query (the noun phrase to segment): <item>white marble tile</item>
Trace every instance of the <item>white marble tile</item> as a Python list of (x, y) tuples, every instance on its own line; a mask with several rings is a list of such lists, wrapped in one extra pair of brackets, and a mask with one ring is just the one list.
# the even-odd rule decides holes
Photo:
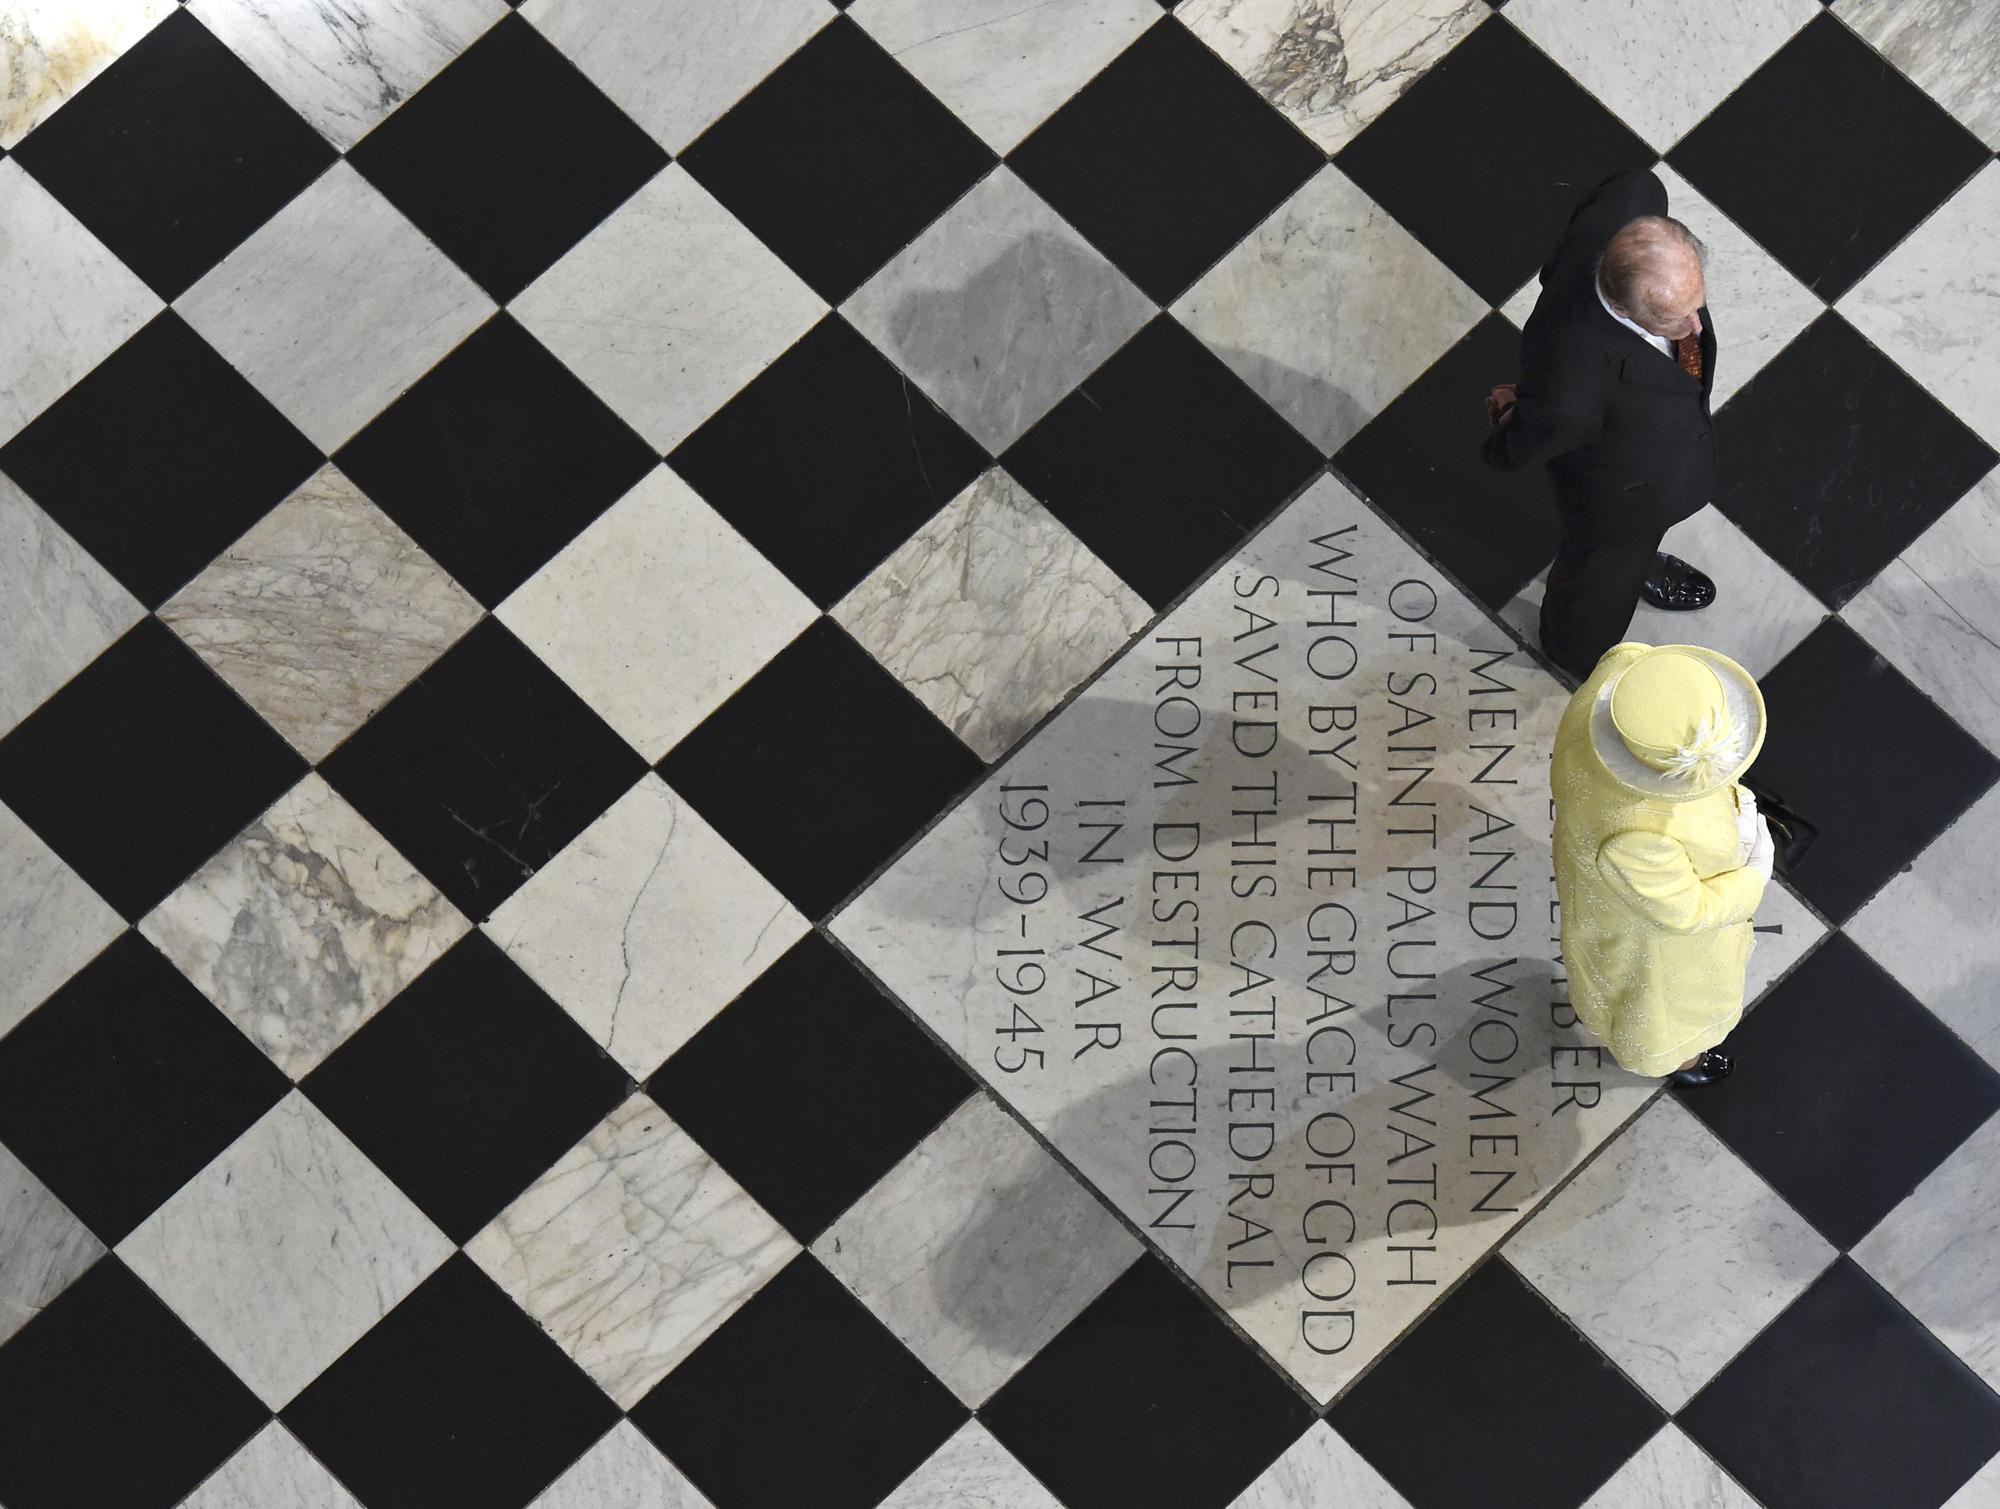
[(1757, 1509), (1758, 1503), (1676, 1426), (1669, 1422), (1589, 1499), (1583, 1509)]
[(1483, 0), (1404, 0), (1393, 5), (1374, 0), (1180, 0), (1174, 14), (1328, 154), (1335, 154), (1385, 111), (1492, 12)]
[(390, 700), (480, 619), (480, 605), (345, 476), (329, 464), (252, 528), (160, 609), (158, 615), (309, 760), (318, 761)]
[(186, 321), (322, 450), (331, 453), (494, 312), (492, 301), (344, 160), (325, 173), (175, 302)]
[(1995, 1115), (1965, 1141), (1853, 1249), (1854, 1258), (1992, 1387), (2000, 1389), (2000, 1115)]
[(1109, 1212), (987, 1095), (975, 1095), (814, 1241), (813, 1253), (963, 1401), (975, 1408), (1000, 1387), (1141, 1255), (1141, 1246)]
[(1324, 452), (1332, 454), (1486, 314), (1490, 307), (1337, 168), (1329, 164), (1174, 303), (1172, 313)]
[(975, 1419), (967, 1422), (884, 1501), (878, 1509), (1062, 1509), (1059, 1501)]
[(467, 1244), (465, 1250), (623, 1409), (633, 1405), (800, 1250), (795, 1241), (645, 1095), (636, 1093)]
[(1753, 921), (1755, 942), (1746, 973), (1745, 992), (1746, 1006), (1753, 1007), (1766, 991), (1806, 956), (1828, 933), (1825, 925), (1782, 881), (1768, 884)]
[(118, 1253), (270, 1409), (281, 1408), (450, 1256), (454, 1245), (310, 1101), (294, 1090), (119, 1244)]
[(2000, 69), (2000, 10), (1986, 0), (1835, 0), (1833, 12), (1992, 148), (2000, 152), (2000, 91), (1993, 86)]
[(1990, 162), (1838, 301), (1837, 310), (1991, 445), (2000, 446), (2000, 238), (1992, 233), (2000, 218), (2000, 162)]
[(179, 1509), (361, 1509), (359, 1502), (275, 1419), (183, 1501)]
[(0, 973), (0, 1037), (8, 1032), (122, 932), (124, 920), (9, 808), (0, 804), (0, 958), (11, 962)]
[(123, 54), (176, 8), (172, 0), (10, 0), (0, 11), (0, 149), (12, 150), (31, 130)]
[(841, 311), (927, 394), (996, 455), (1007, 447), (1136, 332), (1155, 311), (1151, 302), (1003, 164), (971, 190), (847, 301)]
[(2000, 1509), (2000, 1456), (1996, 1456), (1962, 1486), (1942, 1509)]
[(437, 74), (508, 11), (502, 0), (284, 0), (189, 0), (188, 9), (274, 90), (343, 152)]
[(817, 608), (678, 476), (662, 465), (599, 518), (498, 608), (495, 613), (648, 761), (656, 761), (819, 616)]
[[(1696, 642), (1729, 655), (1759, 677), (1768, 673), (1828, 615), (1825, 606), (1712, 504), (1668, 531), (1661, 548), (1708, 572), (1718, 588), (1715, 603), (1699, 612), (1668, 612), (1639, 601), (1625, 637), (1654, 644)], [(1539, 644), (1539, 613), (1546, 581), (1545, 569), (1508, 604), (1501, 616), (1532, 644)]]
[(1564, 0), (1513, 0), (1506, 17), (1650, 144), (1664, 153), (1821, 10), (1817, 0), (1601, 0), (1579, 5)]
[(1016, 0), (856, 0), (847, 13), (996, 152), (1007, 153), (1160, 17), (1158, 0), (1052, 0), (1023, 4)]
[(993, 761), (1146, 624), (1153, 611), (1132, 589), (1004, 471), (993, 467), (976, 480), (835, 606), (831, 615), (983, 759)]
[(1365, 1509), (1410, 1509), (1408, 1502), (1361, 1455), (1329, 1426), (1313, 1426), (1230, 1505), (1230, 1509)]
[(1976, 485), (1845, 606), (1840, 616), (1989, 749), (2000, 750), (2000, 469)]
[(1668, 1412), (1677, 1411), (1836, 1257), (1836, 1250), (1673, 1098), (1662, 1096), (1525, 1225), (1503, 1249), (1507, 1260)]
[(650, 772), (501, 906), (483, 926), (485, 931), (636, 1079), (646, 1077), (808, 930), (806, 920), (693, 809)]
[(8, 731), (143, 617), (146, 610), (94, 558), (7, 477), (0, 475), (0, 643), (7, 647), (0, 659), (0, 736)]
[(315, 772), (301, 781), (143, 920), (139, 929), (274, 1062), (296, 1081), (308, 1073), (471, 928), (466, 918)]
[(1904, 870), (1891, 879), (1843, 929), (1990, 1064), (2000, 1069), (2000, 931), (1992, 924), (2000, 914), (2000, 787), (1982, 797)]
[(4, 1144), (0, 1144), (0, 1251), (0, 1345), (35, 1317), (89, 1268), (106, 1250), (96, 1236)]
[(824, 0), (738, 0), (724, 7), (701, 0), (528, 0), (519, 10), (609, 96), (667, 149), (676, 154), (837, 14)]
[(711, 1503), (628, 1421), (622, 1420), (535, 1500), (528, 1509), (712, 1509)]
[(1542, 286), (1538, 275), (1531, 278), (1500, 308), (1500, 312), (1518, 328), (1524, 328), (1539, 298)]
[(515, 316), (661, 453), (672, 449), (818, 320), (828, 307), (677, 163), (650, 181), (509, 305)]
[(4, 291), (6, 318), (0, 321), (0, 445), (4, 443), (159, 312), (162, 301), (12, 158), (0, 161), (0, 290)]

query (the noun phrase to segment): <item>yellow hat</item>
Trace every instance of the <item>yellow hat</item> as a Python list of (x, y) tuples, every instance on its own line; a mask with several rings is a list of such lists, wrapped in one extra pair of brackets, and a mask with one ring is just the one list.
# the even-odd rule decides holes
[(1593, 744), (1610, 773), (1624, 784), (1669, 800), (1688, 800), (1734, 782), (1751, 763), (1764, 741), (1765, 713), (1762, 695), (1747, 671), (1728, 657), (1702, 647), (1677, 645), (1648, 648), (1601, 688), (1593, 720)]

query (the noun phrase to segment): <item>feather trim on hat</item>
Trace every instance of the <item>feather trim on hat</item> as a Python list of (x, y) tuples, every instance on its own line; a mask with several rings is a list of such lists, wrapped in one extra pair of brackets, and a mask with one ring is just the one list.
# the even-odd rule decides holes
[(1705, 785), (1719, 782), (1735, 769), (1744, 754), (1745, 733), (1726, 713), (1720, 716), (1711, 709), (1703, 717), (1691, 738), (1674, 751), (1665, 763), (1663, 773), (1675, 778)]

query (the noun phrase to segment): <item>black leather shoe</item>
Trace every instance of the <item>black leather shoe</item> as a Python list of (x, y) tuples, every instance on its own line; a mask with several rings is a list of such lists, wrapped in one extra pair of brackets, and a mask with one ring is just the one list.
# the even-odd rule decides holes
[(1714, 1051), (1703, 1052), (1692, 1067), (1675, 1071), (1668, 1077), (1676, 1084), (1690, 1087), (1710, 1084), (1726, 1078), (1733, 1072), (1734, 1059), (1729, 1055)]
[(1666, 553), (1658, 553), (1642, 587), (1642, 599), (1655, 608), (1671, 611), (1692, 611), (1706, 608), (1714, 602), (1717, 591), (1711, 578), (1688, 563)]

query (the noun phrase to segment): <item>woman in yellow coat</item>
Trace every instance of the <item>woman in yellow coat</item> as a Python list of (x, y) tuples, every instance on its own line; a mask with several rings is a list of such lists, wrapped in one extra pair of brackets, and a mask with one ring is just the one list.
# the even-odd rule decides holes
[(1751, 921), (1771, 874), (1774, 844), (1749, 792), (1736, 783), (1761, 748), (1765, 730), (1764, 699), (1747, 671), (1724, 655), (1695, 646), (1650, 646), (1627, 642), (1609, 649), (1568, 705), (1558, 729), (1552, 767), (1555, 819), (1554, 848), (1562, 937), (1571, 1002), (1579, 1018), (1630, 1072), (1703, 1085), (1725, 1076), (1734, 1065), (1714, 1050), (1740, 1018), (1753, 936)]

